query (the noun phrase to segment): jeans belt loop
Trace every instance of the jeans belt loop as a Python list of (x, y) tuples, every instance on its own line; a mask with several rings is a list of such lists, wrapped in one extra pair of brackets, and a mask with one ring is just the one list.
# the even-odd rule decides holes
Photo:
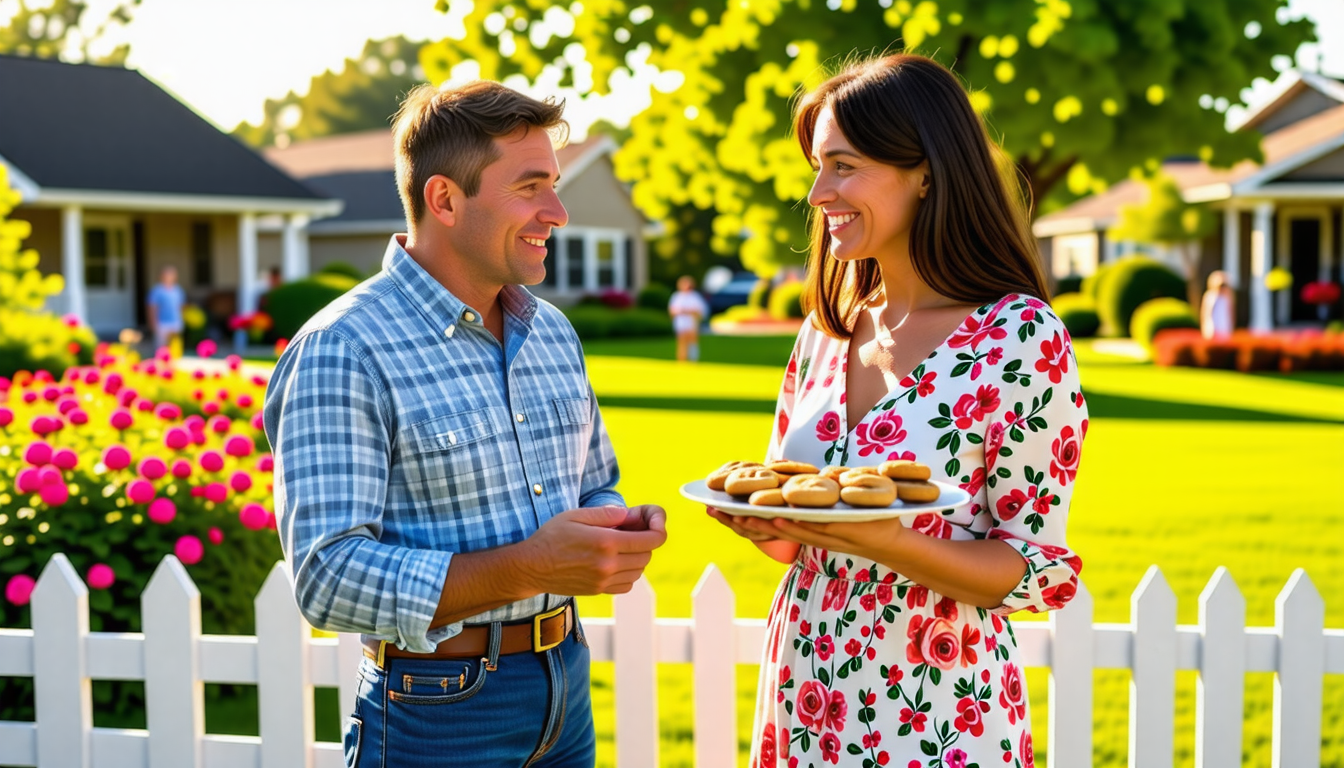
[(494, 622), (490, 624), (487, 645), (487, 656), (482, 658), (485, 668), (488, 672), (496, 672), (502, 640), (502, 622)]

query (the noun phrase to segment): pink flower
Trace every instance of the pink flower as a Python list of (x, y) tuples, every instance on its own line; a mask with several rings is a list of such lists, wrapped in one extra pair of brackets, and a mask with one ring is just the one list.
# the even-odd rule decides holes
[(104, 391), (108, 394), (116, 395), (123, 386), (123, 379), (120, 373), (113, 373), (109, 374), (103, 385)]
[(226, 357), (226, 362), (230, 371), (238, 371), (241, 365), (242, 361), (241, 357), (235, 354), (231, 354)]
[(172, 465), (171, 471), (174, 477), (180, 479), (185, 479), (190, 477), (192, 473), (192, 466), (190, 462), (184, 459), (175, 459)]
[(39, 489), (39, 494), (45, 504), (53, 507), (63, 505), (69, 498), (69, 491), (67, 486), (62, 482), (51, 484), (45, 484)]
[(209, 419), (205, 426), (211, 431), (221, 435), (227, 433), (231, 427), (232, 423), (228, 416), (218, 415)]
[(843, 731), (847, 714), (847, 706), (842, 691), (831, 691), (825, 715), (825, 727), (834, 731)]
[(217, 350), (217, 346), (215, 342), (209, 339), (201, 340), (197, 345), (196, 350), (198, 356), (205, 358), (213, 356)]
[(957, 705), (958, 714), (955, 720), (954, 724), (958, 731), (965, 732), (969, 731), (971, 735), (978, 738), (984, 733), (984, 713), (988, 712), (990, 708), (989, 702), (977, 701), (969, 696), (960, 700)]
[(30, 404), (35, 402), (37, 398), (37, 393), (30, 391), (28, 391), (23, 393), (22, 399), (25, 404)]
[(207, 414), (217, 414), (220, 409), (219, 403), (215, 401), (208, 401), (203, 404), (202, 411)]
[(997, 513), (1000, 520), (1005, 522), (1011, 520), (1018, 515), (1031, 499), (1019, 489), (1013, 489), (1008, 493), (999, 497), (996, 504)]
[(816, 428), (817, 440), (824, 442), (832, 442), (840, 439), (841, 435), (840, 430), (841, 428), (839, 414), (833, 410), (824, 414), (817, 423)]
[(839, 761), (841, 744), (839, 737), (834, 732), (827, 732), (820, 738), (819, 743), (822, 750), (822, 754), (823, 762), (827, 762), (838, 765)]
[(223, 483), (216, 482), (206, 485), (204, 494), (207, 500), (216, 503), (222, 503), (227, 499), (228, 489)]
[(57, 430), (49, 416), (38, 416), (33, 418), (30, 424), (30, 430), (40, 437), (43, 437)]
[(185, 565), (194, 565), (200, 561), (204, 553), (204, 548), (200, 539), (193, 535), (183, 535), (175, 542), (174, 553), (178, 560)]
[(1029, 730), (1023, 730), (1019, 739), (1019, 757), (1023, 768), (1034, 768), (1034, 753), (1032, 736)]
[(827, 634), (816, 639), (814, 647), (818, 660), (825, 662), (833, 655), (835, 650), (834, 641), (831, 635)]
[(94, 564), (89, 570), (86, 578), (89, 588), (101, 590), (109, 588), (115, 581), (115, 571), (109, 566), (102, 563)]
[(137, 479), (130, 482), (127, 486), (126, 491), (127, 497), (132, 503), (139, 504), (146, 504), (155, 498), (155, 489), (153, 485), (150, 481), (143, 479)]
[(1003, 327), (994, 325), (997, 319), (997, 310), (991, 312), (982, 320), (973, 315), (967, 318), (948, 340), (949, 347), (956, 348), (967, 346), (974, 352), (979, 344), (987, 339), (996, 340), (1001, 340), (1007, 337), (1007, 332)]
[(7, 600), (18, 607), (28, 604), (31, 598), (31, 594), (37, 584), (32, 577), (22, 573), (13, 575), (6, 584), (5, 595)]
[(985, 440), (985, 451), (986, 471), (993, 471), (1003, 444), (1006, 430), (1001, 422), (993, 422), (988, 427)]
[(216, 451), (209, 450), (202, 453), (199, 458), (199, 463), (202, 468), (209, 472), (218, 472), (223, 468), (224, 464), (223, 456)]
[(100, 381), (101, 375), (99, 371), (95, 369), (88, 369), (83, 378), (84, 383), (91, 385), (96, 384)]
[(251, 476), (245, 471), (240, 470), (235, 472), (230, 476), (229, 485), (235, 492), (244, 492), (250, 489), (253, 483)]
[(1059, 437), (1054, 440), (1052, 446), (1053, 455), (1050, 470), (1051, 477), (1056, 478), (1063, 486), (1075, 480), (1080, 458), (1081, 446), (1081, 438), (1076, 435), (1071, 425), (1065, 425), (1061, 431)]
[(165, 433), (164, 438), (164, 446), (171, 450), (179, 451), (185, 448), (190, 443), (191, 439), (187, 430), (179, 426), (170, 427)]
[(237, 405), (242, 408), (250, 408), (254, 402), (253, 398), (247, 394), (240, 394), (236, 399)]
[(138, 473), (145, 478), (149, 480), (156, 480), (164, 476), (167, 472), (167, 466), (163, 460), (154, 456), (143, 458), (138, 466)]
[(58, 410), (60, 414), (65, 415), (78, 406), (78, 401), (72, 398), (67, 398), (60, 401), (58, 405)]
[(855, 431), (858, 440), (860, 456), (865, 457), (874, 452), (886, 451), (906, 438), (907, 432), (903, 428), (903, 419), (893, 411), (884, 412), (870, 422), (859, 424)]
[(75, 408), (67, 415), (71, 423), (77, 426), (81, 426), (88, 423), (89, 419), (87, 412), (80, 408)]
[(226, 440), (224, 448), (226, 453), (230, 456), (241, 458), (251, 455), (255, 449), (255, 444), (251, 437), (244, 435), (233, 435)]
[(160, 524), (166, 524), (171, 522), (176, 516), (176, 505), (171, 499), (164, 497), (154, 499), (149, 505), (147, 514), (151, 521)]
[(181, 417), (181, 408), (174, 403), (162, 402), (157, 405), (154, 410), (155, 415), (164, 420), (170, 421), (175, 420)]
[(69, 448), (62, 448), (55, 451), (52, 456), (51, 463), (62, 470), (73, 470), (78, 464), (78, 454), (73, 450)]
[(134, 422), (134, 417), (130, 412), (122, 408), (119, 408), (113, 412), (109, 419), (109, 423), (113, 429), (120, 431), (130, 428)]
[(258, 470), (264, 472), (272, 472), (274, 467), (274, 459), (272, 453), (266, 453), (260, 457), (256, 465)]
[(14, 421), (14, 413), (9, 407), (0, 407), (0, 428), (6, 428)]
[(1042, 357), (1035, 362), (1035, 369), (1039, 372), (1048, 373), (1050, 381), (1056, 384), (1061, 383), (1063, 373), (1067, 373), (1069, 369), (1069, 346), (1067, 342), (1061, 339), (1059, 332), (1054, 332), (1052, 339), (1041, 342), (1040, 347)]
[(20, 471), (17, 475), (15, 481), (16, 486), (20, 493), (33, 493), (38, 491), (42, 487), (41, 472), (39, 468), (33, 467), (29, 467)]
[(217, 527), (211, 527), (208, 531), (208, 538), (212, 545), (218, 545), (222, 543), (224, 539), (224, 535), (221, 529)]
[(944, 618), (930, 618), (919, 616), (913, 616), (907, 628), (908, 639), (907, 654), (908, 661), (915, 664), (926, 663), (945, 671), (950, 670), (955, 667), (961, 655), (960, 640), (951, 622)]
[(1020, 720), (1025, 722), (1027, 705), (1025, 686), (1021, 669), (1011, 662), (1007, 662), (1003, 669), (999, 699), (1000, 705), (1007, 710), (1009, 722), (1013, 724)]
[(64, 479), (59, 469), (51, 465), (38, 468), (41, 486), (64, 485)]
[(28, 464), (39, 467), (50, 463), (53, 455), (53, 450), (51, 445), (41, 440), (36, 440), (28, 445), (24, 453), (24, 459)]
[(815, 680), (808, 680), (802, 684), (799, 690), (795, 704), (795, 713), (801, 725), (819, 735), (825, 726), (826, 712), (830, 702), (830, 692), (823, 684)]
[[(261, 411), (257, 411), (251, 418), (250, 423), (253, 428), (260, 431), (264, 429), (263, 415)], [(787, 431), (787, 426), (788, 422), (787, 415), (781, 411), (780, 417), (781, 435)]]
[(967, 753), (960, 749), (954, 748), (944, 753), (944, 764), (945, 768), (966, 768), (967, 764)]

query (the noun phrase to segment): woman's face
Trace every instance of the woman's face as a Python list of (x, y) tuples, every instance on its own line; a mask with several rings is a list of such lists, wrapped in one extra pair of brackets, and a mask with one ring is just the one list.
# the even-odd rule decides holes
[(923, 161), (917, 168), (905, 169), (876, 161), (862, 154), (844, 137), (829, 105), (819, 112), (814, 132), (812, 163), (818, 172), (808, 198), (809, 203), (823, 212), (831, 239), (830, 250), (832, 256), (841, 261), (887, 257), (907, 254), (909, 233), (918, 207), (928, 188), (928, 161)]

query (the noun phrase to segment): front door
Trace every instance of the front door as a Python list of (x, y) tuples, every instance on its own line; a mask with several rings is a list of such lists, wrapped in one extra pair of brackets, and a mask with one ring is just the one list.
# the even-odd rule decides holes
[(89, 216), (85, 218), (84, 235), (85, 283), (89, 324), (99, 335), (115, 335), (123, 329), (136, 326), (134, 285), (135, 281), (130, 222), (126, 218)]

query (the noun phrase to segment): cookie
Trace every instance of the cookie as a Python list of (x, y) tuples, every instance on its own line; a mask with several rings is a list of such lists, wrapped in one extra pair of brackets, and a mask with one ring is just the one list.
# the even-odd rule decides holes
[(784, 506), (785, 502), (783, 497), (782, 492), (779, 488), (770, 488), (753, 492), (749, 498), (749, 503), (753, 505), (764, 506)]
[(831, 465), (824, 468), (818, 473), (822, 476), (839, 482), (840, 476), (849, 470), (849, 467)]
[(895, 480), (906, 481), (928, 481), (931, 477), (931, 471), (929, 467), (914, 461), (906, 460), (894, 460), (881, 463), (880, 470), (882, 474)]
[(861, 474), (851, 479), (851, 484), (842, 487), (840, 491), (841, 500), (852, 506), (859, 507), (888, 507), (897, 499), (897, 488), (895, 482), (886, 477), (878, 475)]
[(814, 474), (818, 473), (818, 468), (814, 465), (807, 463), (788, 460), (781, 460), (768, 463), (766, 467), (778, 474), (785, 475)]
[(734, 496), (748, 496), (755, 491), (779, 487), (779, 477), (772, 471), (763, 466), (741, 468), (731, 471), (725, 481), (725, 491)]
[(877, 467), (867, 466), (859, 467), (850, 468), (839, 476), (838, 481), (842, 487), (854, 481), (854, 479), (863, 476), (882, 476), (880, 471)]
[(788, 478), (781, 490), (784, 500), (793, 506), (815, 508), (832, 507), (840, 498), (840, 487), (837, 482), (816, 474), (801, 474)]
[(762, 465), (758, 462), (738, 461), (730, 461), (721, 466), (721, 467), (708, 475), (707, 480), (707, 486), (710, 490), (721, 491), (725, 490), (725, 482), (728, 475), (734, 470), (749, 467), (758, 467)]
[(896, 481), (898, 499), (904, 502), (919, 503), (931, 503), (937, 500), (941, 493), (939, 487), (930, 482), (922, 481)]

